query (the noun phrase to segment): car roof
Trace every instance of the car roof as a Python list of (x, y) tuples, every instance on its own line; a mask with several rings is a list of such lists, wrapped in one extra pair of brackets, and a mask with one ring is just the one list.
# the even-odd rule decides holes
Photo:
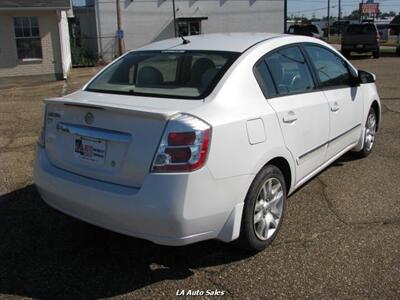
[(288, 36), (283, 34), (269, 33), (256, 33), (253, 32), (249, 33), (226, 33), (204, 34), (184, 37), (185, 39), (190, 41), (190, 43), (184, 44), (182, 38), (174, 38), (152, 43), (134, 50), (135, 51), (164, 50), (169, 50), (173, 51), (182, 50), (197, 50), (220, 51), (243, 52), (257, 43), (274, 38)]

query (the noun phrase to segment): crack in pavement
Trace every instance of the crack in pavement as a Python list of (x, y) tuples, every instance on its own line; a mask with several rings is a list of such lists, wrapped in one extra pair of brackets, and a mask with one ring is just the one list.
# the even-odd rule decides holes
[(316, 178), (322, 187), (322, 195), (327, 205), (328, 209), (334, 216), (339, 222), (347, 226), (351, 225), (346, 221), (344, 219), (336, 210), (334, 207), (334, 206), (330, 200), (326, 192), (326, 188), (329, 186), (318, 176)]
[(323, 198), (325, 201), (329, 210), (334, 216), (338, 221), (347, 226), (349, 226), (355, 228), (359, 228), (366, 227), (372, 225), (400, 225), (400, 217), (378, 220), (374, 220), (366, 222), (350, 222), (346, 221), (344, 217), (336, 210), (333, 204), (329, 198), (326, 192), (326, 188), (329, 186), (319, 177), (316, 177), (317, 181), (319, 182), (322, 187), (322, 194)]

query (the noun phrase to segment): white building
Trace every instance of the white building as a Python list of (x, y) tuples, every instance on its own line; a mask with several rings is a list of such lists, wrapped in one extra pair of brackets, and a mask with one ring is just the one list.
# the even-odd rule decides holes
[[(285, 21), (284, 18), (285, 0), (175, 0), (176, 27), (178, 35), (193, 35), (203, 33), (230, 32), (264, 32), (283, 33)], [(124, 42), (126, 50), (133, 49), (151, 42), (168, 38), (174, 37), (173, 0), (121, 0), (121, 14), (122, 28), (124, 32)], [(117, 24), (116, 1), (95, 0), (91, 1), (95, 8), (94, 10), (97, 29), (97, 43), (98, 55), (108, 62), (115, 57), (118, 49), (116, 36)]]
[(23, 81), (27, 79), (40, 80), (63, 79), (67, 77), (71, 64), (71, 57), (68, 24), (67, 18), (71, 8), (70, 0), (35, 1), (33, 0), (16, 0), (12, 1), (4, 0), (0, 0), (0, 83)]

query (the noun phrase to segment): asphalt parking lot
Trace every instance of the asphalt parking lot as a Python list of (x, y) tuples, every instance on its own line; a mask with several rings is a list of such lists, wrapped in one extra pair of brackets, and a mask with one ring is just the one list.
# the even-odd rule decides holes
[(224, 292), (223, 298), (255, 299), (260, 298), (337, 298), (341, 299), (400, 298), (400, 57), (388, 56), (376, 60), (359, 56), (351, 61), (359, 68), (375, 72), (383, 106), (383, 120), (373, 153), (366, 159), (357, 160), (350, 155), (345, 155), (289, 198), (288, 212), (279, 236), (267, 250), (251, 257), (227, 244), (210, 241), (179, 248), (165, 247), (100, 229), (56, 212), (43, 203), (32, 182), (32, 162), (34, 155), (34, 147), (41, 122), (42, 106), (41, 100), (45, 97), (61, 95), (77, 89), (95, 72), (95, 68), (75, 69), (67, 83), (59, 82), (6, 86), (0, 87), (0, 299), (17, 298), (103, 298), (108, 297), (150, 299), (175, 297), (177, 290), (216, 290)]

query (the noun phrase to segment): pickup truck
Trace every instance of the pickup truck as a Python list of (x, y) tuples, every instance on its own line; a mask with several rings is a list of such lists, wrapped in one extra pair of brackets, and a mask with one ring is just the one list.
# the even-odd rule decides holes
[(352, 24), (348, 26), (347, 30), (343, 33), (342, 37), (341, 50), (342, 54), (347, 57), (350, 55), (350, 52), (355, 52), (359, 53), (372, 52), (373, 58), (379, 58), (380, 54), (379, 43), (379, 34), (377, 28), (374, 24), (370, 23), (365, 23), (361, 24)]

